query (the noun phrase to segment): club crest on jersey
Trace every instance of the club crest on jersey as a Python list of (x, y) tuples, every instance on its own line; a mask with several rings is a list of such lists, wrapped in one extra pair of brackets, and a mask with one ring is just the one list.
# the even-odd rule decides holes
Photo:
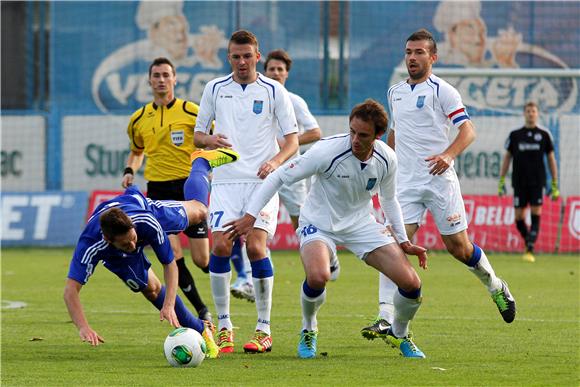
[(259, 100), (254, 100), (253, 107), (253, 111), (255, 114), (259, 114), (262, 112), (263, 108), (263, 101)]
[(378, 178), (369, 178), (366, 186), (366, 190), (370, 190), (369, 191), (373, 189), (376, 183), (377, 179)]
[(181, 146), (184, 142), (184, 132), (183, 130), (180, 130), (176, 131), (172, 131), (171, 134), (171, 139), (173, 144), (177, 146)]
[(425, 100), (426, 96), (424, 95), (420, 95), (422, 96), (418, 96), (416, 104), (417, 109), (418, 108), (422, 108), (424, 105)]

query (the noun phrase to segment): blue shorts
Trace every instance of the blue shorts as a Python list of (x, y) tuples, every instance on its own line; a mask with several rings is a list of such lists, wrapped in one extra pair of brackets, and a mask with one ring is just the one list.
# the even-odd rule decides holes
[(147, 258), (142, 251), (136, 254), (121, 258), (115, 258), (108, 261), (103, 261), (103, 265), (110, 271), (116, 275), (134, 292), (140, 292), (146, 288), (148, 283), (148, 270), (151, 266), (151, 262)]
[(177, 234), (188, 228), (189, 224), (185, 208), (181, 202), (166, 200), (155, 200), (147, 199), (148, 208), (153, 214), (160, 224), (164, 231), (168, 234)]

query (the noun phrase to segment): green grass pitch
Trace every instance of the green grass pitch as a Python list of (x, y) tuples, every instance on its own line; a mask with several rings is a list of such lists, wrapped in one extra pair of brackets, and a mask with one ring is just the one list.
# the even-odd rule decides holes
[[(272, 317), (273, 331), (273, 352), (251, 356), (242, 352), (242, 345), (250, 337), (256, 316), (254, 304), (232, 298), (231, 310), (236, 334), (236, 353), (216, 360), (205, 360), (198, 369), (177, 369), (169, 367), (163, 355), (163, 340), (171, 330), (167, 322), (159, 322), (157, 310), (139, 294), (134, 294), (101, 265), (80, 294), (89, 322), (107, 341), (96, 349), (81, 342), (63, 304), (62, 295), (71, 249), (3, 249), (2, 254), (2, 297), (1, 384), (5, 386), (116, 386), (229, 385), (302, 386), (412, 385), (421, 386), (578, 386), (580, 382), (579, 257), (570, 255), (539, 255), (535, 264), (523, 263), (517, 255), (489, 254), (496, 272), (508, 282), (519, 306), (516, 321), (509, 325), (504, 323), (484, 288), (475, 277), (446, 253), (438, 252), (431, 256), (428, 271), (419, 271), (423, 281), (423, 305), (412, 326), (416, 343), (428, 355), (426, 360), (407, 360), (380, 340), (368, 342), (358, 332), (377, 312), (377, 273), (349, 253), (340, 254), (342, 273), (338, 281), (327, 286), (327, 302), (319, 313), (319, 356), (311, 361), (296, 358), (296, 349), (301, 322), (299, 288), (304, 276), (297, 252), (274, 252), (275, 280)], [(188, 263), (203, 297), (213, 311), (208, 276)], [(27, 303), (24, 308), (6, 309), (10, 301)], [(156, 273), (161, 276), (161, 268), (150, 251)]]

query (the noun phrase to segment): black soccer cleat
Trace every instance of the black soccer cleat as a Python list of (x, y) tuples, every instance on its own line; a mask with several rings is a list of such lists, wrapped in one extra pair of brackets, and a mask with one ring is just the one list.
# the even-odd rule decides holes
[(494, 292), (491, 296), (504, 320), (506, 323), (510, 323), (514, 321), (516, 313), (516, 305), (515, 300), (511, 294), (507, 285), (505, 281), (501, 280), (502, 284), (502, 288)]
[(385, 339), (388, 331), (391, 325), (384, 319), (377, 317), (370, 326), (364, 327), (366, 328), (361, 329), (361, 335), (368, 340), (373, 340), (377, 338)]

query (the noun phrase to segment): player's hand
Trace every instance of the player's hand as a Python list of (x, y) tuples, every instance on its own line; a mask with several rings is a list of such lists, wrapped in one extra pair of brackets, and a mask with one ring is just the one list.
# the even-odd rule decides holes
[(162, 321), (167, 320), (173, 327), (177, 328), (181, 326), (175, 312), (175, 308), (174, 305), (168, 306), (164, 305), (160, 311), (160, 321)]
[(79, 335), (81, 339), (83, 342), (87, 342), (93, 346), (97, 346), (101, 343), (104, 343), (104, 339), (95, 331), (91, 328), (87, 326), (80, 329), (79, 330)]
[(246, 235), (250, 232), (254, 225), (256, 219), (251, 215), (246, 213), (244, 216), (236, 220), (227, 223), (223, 226), (226, 227), (225, 234), (230, 240), (234, 241), (238, 238)]
[(427, 249), (421, 246), (415, 245), (408, 241), (407, 241), (400, 244), (401, 249), (408, 255), (417, 255), (419, 262), (419, 266), (424, 269), (427, 269)]
[(498, 196), (502, 197), (502, 196), (506, 195), (505, 176), (501, 177), (500, 178), (498, 184)]
[(276, 160), (269, 160), (261, 165), (256, 175), (262, 179), (265, 179), (268, 175), (276, 170), (280, 165)]
[(550, 196), (553, 201), (557, 201), (560, 196), (560, 192), (558, 188), (557, 181), (553, 180), (552, 179)]
[(444, 173), (451, 165), (454, 159), (450, 156), (445, 154), (439, 154), (441, 155), (430, 156), (424, 160), (429, 163), (427, 168), (430, 168), (430, 175), (440, 175)]
[(206, 138), (205, 143), (206, 145), (206, 149), (211, 150), (218, 148), (232, 148), (232, 144), (228, 141), (227, 140), (227, 136), (224, 135), (220, 133), (219, 134), (213, 135), (208, 135)]
[(132, 185), (133, 185), (134, 179), (134, 174), (128, 173), (126, 173), (123, 177), (122, 183), (122, 187), (126, 189), (127, 188)]

